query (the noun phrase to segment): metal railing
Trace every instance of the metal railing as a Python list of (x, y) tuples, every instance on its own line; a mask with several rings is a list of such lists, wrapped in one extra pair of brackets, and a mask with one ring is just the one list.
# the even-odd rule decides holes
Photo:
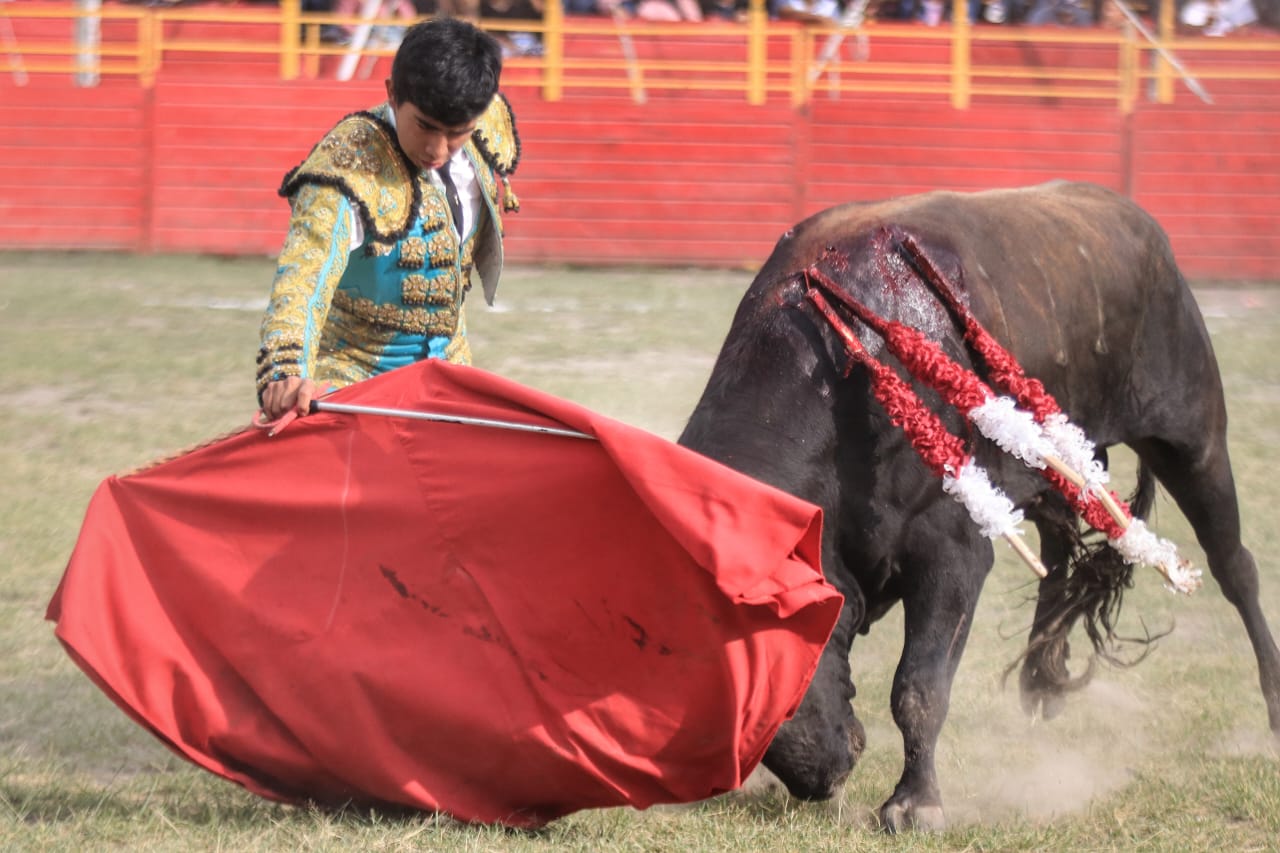
[[(967, 21), (966, 0), (953, 0), (952, 24), (934, 27), (870, 20), (853, 27), (801, 26), (767, 19), (762, 0), (755, 0), (743, 23), (656, 24), (607, 18), (565, 17), (558, 0), (548, 0), (542, 21), (480, 20), (490, 32), (535, 32), (542, 42), (542, 55), (510, 57), (505, 63), (503, 87), (535, 86), (547, 100), (561, 100), (568, 89), (628, 90), (637, 102), (662, 89), (733, 92), (758, 105), (780, 95), (799, 107), (821, 93), (832, 97), (855, 92), (946, 95), (954, 108), (966, 109), (975, 97), (1111, 100), (1124, 112), (1132, 111), (1145, 82), (1154, 101), (1172, 102), (1178, 79), (1262, 81), (1280, 84), (1280, 39), (1176, 37), (1173, 0), (1162, 0), (1161, 24), (1153, 34), (1124, 21), (1119, 29), (1069, 28), (972, 27)], [(373, 40), (354, 47), (320, 42), (320, 26), (331, 24), (362, 28), (404, 26), (408, 20), (301, 13), (299, 0), (283, 0), (277, 8), (163, 8), (109, 5), (87, 10), (76, 3), (0, 4), (0, 33), (10, 33), (0, 46), (0, 72), (19, 84), (27, 74), (68, 73), (87, 80), (100, 75), (130, 76), (151, 87), (166, 60), (179, 54), (256, 55), (273, 62), (281, 79), (350, 74), (356, 62), (371, 63), (394, 54), (395, 44)], [(1096, 53), (1094, 61), (1053, 66), (974, 59), (998, 45), (1015, 48), (1069, 48)], [(103, 35), (95, 44), (77, 43), (68, 25), (66, 39), (13, 37), (18, 19), (75, 20), (92, 16)], [(869, 43), (893, 56), (896, 48), (921, 46), (921, 58), (907, 61), (866, 56)], [(831, 49), (843, 42), (863, 47), (851, 58)], [(1175, 56), (1192, 51), (1198, 60), (1190, 72)], [(1250, 64), (1214, 59), (1248, 52)], [(186, 24), (201, 24), (198, 36), (181, 35)], [(219, 24), (230, 28), (226, 35), (215, 35)]]

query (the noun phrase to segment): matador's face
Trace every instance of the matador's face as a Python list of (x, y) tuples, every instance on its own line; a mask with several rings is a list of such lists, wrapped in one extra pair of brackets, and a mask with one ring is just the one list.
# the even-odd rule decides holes
[(452, 126), (446, 125), (429, 116), (409, 101), (397, 101), (389, 78), (386, 83), (389, 104), (395, 115), (397, 136), (400, 146), (414, 163), (421, 169), (435, 169), (444, 165), (465, 143), (476, 128), (478, 117), (462, 125)]

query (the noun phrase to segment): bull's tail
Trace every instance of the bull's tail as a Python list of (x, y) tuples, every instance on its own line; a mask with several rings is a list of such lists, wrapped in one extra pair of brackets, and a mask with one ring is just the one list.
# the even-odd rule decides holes
[[(1153, 643), (1168, 632), (1154, 634), (1144, 629), (1143, 637), (1122, 637), (1116, 631), (1125, 591), (1133, 586), (1134, 566), (1126, 563), (1099, 532), (1084, 527), (1064, 501), (1054, 501), (1037, 509), (1037, 526), (1070, 545), (1067, 558), (1062, 564), (1049, 567), (1051, 574), (1041, 586), (1036, 622), (1026, 650), (1005, 671), (1006, 678), (1021, 665), (1023, 686), (1042, 693), (1059, 695), (1083, 688), (1091, 681), (1097, 658), (1117, 666), (1133, 666), (1145, 657)], [(1069, 653), (1068, 636), (1077, 622), (1081, 622), (1094, 650), (1085, 673), (1073, 677), (1066, 666)], [(1136, 489), (1128, 501), (1133, 517), (1147, 519), (1156, 497), (1156, 480), (1149, 467), (1140, 464)]]

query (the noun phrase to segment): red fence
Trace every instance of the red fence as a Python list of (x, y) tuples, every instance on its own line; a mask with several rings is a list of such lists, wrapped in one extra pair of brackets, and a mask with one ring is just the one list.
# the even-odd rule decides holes
[[(752, 266), (762, 262), (781, 233), (800, 218), (834, 204), (933, 189), (977, 190), (1066, 178), (1091, 180), (1128, 193), (1161, 220), (1189, 277), (1254, 280), (1280, 278), (1280, 92), (1248, 89), (1208, 106), (1182, 93), (1173, 106), (1142, 103), (1127, 117), (1110, 104), (1003, 100), (952, 110), (944, 96), (819, 95), (802, 110), (781, 102), (752, 107), (736, 97), (673, 92), (634, 105), (623, 92), (544, 101), (533, 87), (511, 90), (525, 155), (513, 183), (525, 209), (507, 220), (511, 262)], [(287, 205), (274, 194), (281, 178), (338, 117), (381, 99), (380, 75), (359, 82), (283, 81), (204, 71), (162, 73), (154, 89), (113, 78), (94, 88), (75, 88), (65, 76), (33, 76), (25, 87), (0, 79), (0, 247), (275, 254), (283, 238)]]

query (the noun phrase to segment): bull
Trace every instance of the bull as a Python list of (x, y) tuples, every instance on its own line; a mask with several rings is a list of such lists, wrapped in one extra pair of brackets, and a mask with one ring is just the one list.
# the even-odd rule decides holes
[[(930, 270), (954, 288), (953, 297), (1039, 381), (1099, 450), (1124, 443), (1140, 460), (1132, 513), (1145, 516), (1159, 481), (1187, 518), (1206, 554), (1211, 575), (1239, 613), (1255, 651), (1270, 728), (1280, 735), (1280, 655), (1259, 602), (1259, 578), (1254, 559), (1241, 540), (1238, 506), (1226, 437), (1227, 415), (1219, 373), (1207, 329), (1159, 224), (1130, 200), (1094, 184), (1057, 182), (1033, 187), (972, 193), (939, 192), (835, 207), (803, 221), (783, 236), (742, 299), (700, 399), (679, 443), (815, 504), (823, 510), (822, 571), (846, 598), (844, 608), (797, 714), (781, 727), (762, 761), (797, 798), (826, 799), (837, 794), (861, 753), (866, 736), (853, 711), (850, 654), (853, 638), (901, 602), (906, 635), (892, 687), (891, 711), (905, 743), (902, 775), (878, 815), (887, 831), (945, 826), (934, 753), (980, 592), (994, 560), (993, 547), (957, 502), (949, 498), (872, 394), (868, 372), (851, 363), (848, 346), (805, 298), (813, 276), (827, 280), (880, 316), (921, 330), (959, 364), (986, 377), (987, 365), (967, 347), (955, 313), (927, 282)], [(1132, 568), (1087, 540), (1060, 491), (981, 437), (970, 438), (972, 453), (1039, 532), (1046, 577), (1040, 582), (1030, 636), (1018, 664), (1020, 695), (1025, 710), (1051, 717), (1088, 675), (1074, 677), (1067, 671), (1068, 635), (1077, 624), (1087, 628), (1095, 656), (1113, 649), (1112, 623)], [(965, 436), (963, 419), (940, 404), (930, 388), (916, 390), (954, 433)], [(857, 327), (861, 346), (901, 373), (901, 366), (867, 327)]]

